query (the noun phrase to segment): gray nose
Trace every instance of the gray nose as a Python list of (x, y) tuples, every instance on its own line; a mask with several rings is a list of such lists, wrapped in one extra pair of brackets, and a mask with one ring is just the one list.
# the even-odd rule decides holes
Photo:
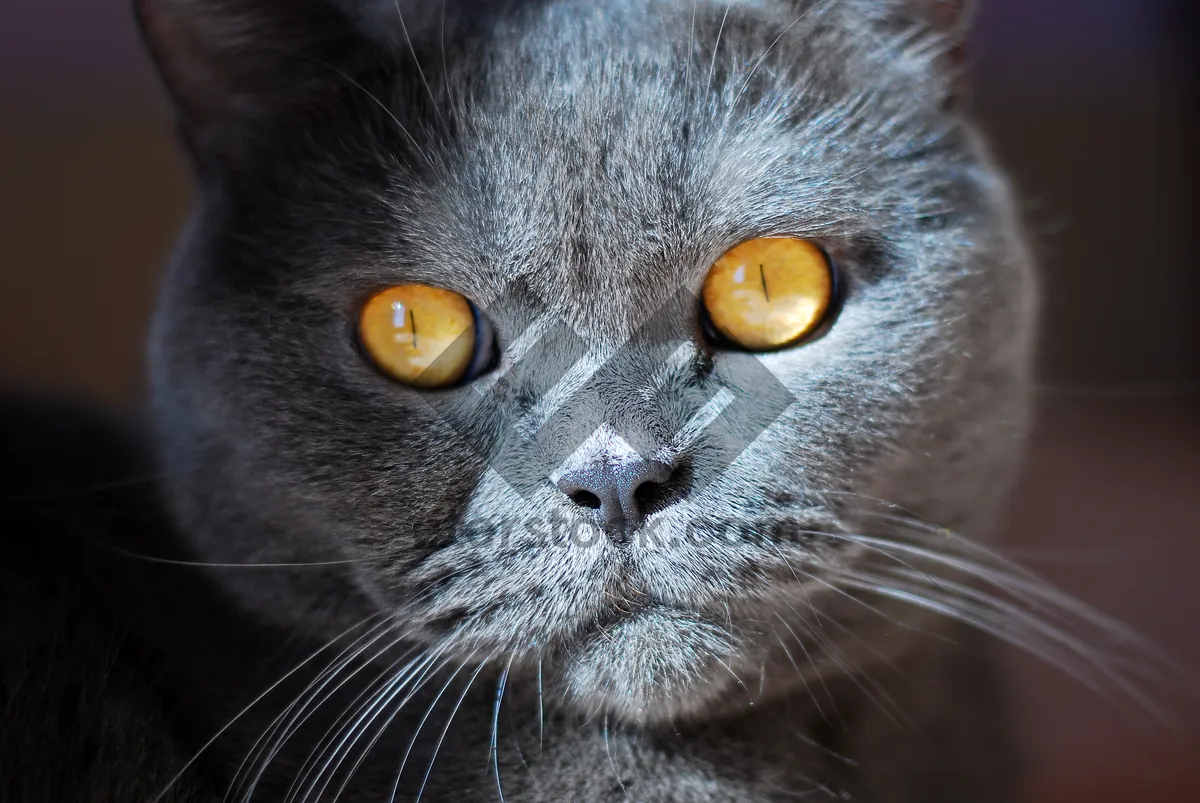
[(637, 458), (619, 462), (601, 462), (563, 475), (556, 484), (576, 505), (596, 511), (599, 524), (608, 537), (617, 544), (627, 543), (643, 523), (647, 515), (681, 500), (686, 491), (683, 473), (678, 467), (664, 462)]

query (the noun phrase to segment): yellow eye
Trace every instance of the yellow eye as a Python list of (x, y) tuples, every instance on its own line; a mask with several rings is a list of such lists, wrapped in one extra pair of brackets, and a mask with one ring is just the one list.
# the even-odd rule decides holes
[(708, 320), (720, 336), (734, 345), (750, 351), (771, 351), (793, 345), (819, 328), (830, 308), (834, 295), (834, 276), (832, 266), (822, 250), (807, 240), (780, 237), (750, 240), (729, 250), (711, 268), (703, 284), (702, 301)]
[(360, 312), (359, 331), (360, 340), (371, 359), (386, 374), (406, 384), (425, 389), (444, 388), (475, 377), (491, 355), (490, 328), (468, 300), (453, 291), (420, 284), (405, 284), (384, 289), (367, 301)]

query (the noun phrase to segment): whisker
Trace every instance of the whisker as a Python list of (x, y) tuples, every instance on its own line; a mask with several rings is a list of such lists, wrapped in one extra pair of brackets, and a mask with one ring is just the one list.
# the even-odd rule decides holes
[[(776, 616), (792, 636), (796, 643), (804, 653), (809, 665), (816, 666), (803, 641), (795, 632), (787, 621), (776, 611)], [(821, 684), (827, 698), (839, 722), (844, 722), (838, 710), (833, 696), (824, 679), (823, 673), (817, 673), (817, 679)], [(829, 721), (817, 702), (815, 695), (810, 691), (810, 695), (823, 719), (827, 722)], [(803, 681), (803, 675), (801, 675), (802, 681), (808, 689), (807, 682)], [(792, 656), (788, 653), (789, 661)], [(798, 611), (796, 616), (800, 619)], [(793, 666), (797, 665), (792, 660)], [(797, 671), (800, 671), (797, 666)]]
[[(406, 696), (395, 709), (376, 730), (375, 734), (366, 746), (360, 751), (359, 756), (346, 775), (335, 796), (335, 800), (341, 796), (349, 785), (356, 773), (386, 732), (397, 715), (404, 707), (424, 686), (427, 677), (431, 677), (437, 674), (449, 661), (445, 661), (430, 674), (427, 666), (422, 672), (422, 676), (415, 683)], [(395, 693), (389, 693), (386, 699), (381, 699), (378, 709), (366, 726), (362, 730), (363, 734), (379, 716), (389, 703), (404, 689), (402, 685)], [(435, 659), (439, 654), (436, 650), (430, 657)]]
[[(882, 685), (863, 670), (859, 670), (853, 673), (861, 676), (866, 683), (870, 684), (877, 694), (910, 728), (916, 728), (915, 723)], [(855, 641), (878, 661), (894, 670), (899, 671), (894, 662), (882, 654), (877, 648), (832, 617), (827, 616), (828, 621), (844, 634)]]
[[(822, 494), (851, 496), (905, 516), (865, 508), (853, 511), (889, 525), (889, 536), (846, 532), (800, 531), (817, 539), (840, 541), (863, 548), (887, 561), (871, 563), (873, 574), (839, 565), (822, 566), (819, 571), (840, 586), (905, 603), (954, 619), (1036, 656), (1110, 699), (1115, 695), (1122, 705), (1130, 703), (1158, 724), (1175, 730), (1174, 722), (1153, 699), (1145, 684), (1170, 684), (1172, 688), (1196, 688), (1192, 673), (1126, 624), (1065, 593), (1014, 560), (987, 545), (925, 521), (900, 506), (862, 494), (817, 490)], [(795, 576), (792, 564), (777, 546), (776, 551)]]
[[(983, 607), (1022, 623), (1048, 638), (1058, 642), (1071, 651), (1085, 656), (1092, 655), (1095, 651), (1086, 641), (1063, 630), (1012, 604), (967, 585), (943, 580), (941, 585), (959, 599), (974, 601)], [(910, 572), (899, 570), (894, 573), (904, 579), (913, 580)], [(1115, 660), (1121, 657), (1115, 654), (1108, 656), (1108, 660)], [(1140, 671), (1149, 672), (1149, 667), (1142, 667)], [(1096, 662), (1100, 668), (1104, 667), (1104, 662)]]
[(686, 53), (687, 60), (685, 74), (685, 95), (690, 89), (690, 76), (695, 44), (695, 25), (699, 0), (694, 0), (692, 12), (688, 47)]
[(453, 671), (448, 679), (435, 695), (425, 713), (418, 722), (398, 769), (391, 799), (393, 802), (398, 793), (399, 783), (423, 728), (432, 714), (441, 698), (467, 664), (459, 664)]
[(730, 664), (724, 661), (718, 660), (717, 663), (730, 674), (738, 685), (742, 687), (747, 694), (748, 700), (753, 704), (753, 699), (749, 688), (736, 672), (732, 668)]
[[(925, 588), (899, 585), (896, 579), (866, 575), (839, 576), (838, 581), (871, 593), (910, 604), (967, 624), (1002, 641), (1032, 654), (1063, 671), (1099, 694), (1104, 694), (1105, 688), (1114, 686), (1160, 724), (1176, 730), (1174, 720), (1136, 686), (1124, 673), (1110, 662), (1115, 658), (1064, 634), (1061, 630), (1040, 624), (1031, 627), (1030, 621), (1039, 622), (1035, 617), (1020, 614), (1014, 622), (1009, 606), (1004, 606), (999, 613), (991, 607), (996, 603), (974, 604), (952, 595), (931, 593)], [(1137, 670), (1138, 666), (1119, 660), (1126, 670)]]
[(752, 67), (730, 105), (730, 111), (737, 105), (739, 99), (745, 92), (757, 71), (765, 61), (778, 43), (799, 23), (812, 12), (812, 7), (798, 17), (782, 31), (766, 49)]
[[(889, 616), (867, 602), (826, 581), (814, 573), (801, 570), (802, 574), (811, 581), (820, 585), (881, 617), (893, 625), (927, 635), (919, 629), (907, 623)], [(826, 614), (829, 621), (836, 626), (841, 626)], [(936, 582), (931, 577), (931, 582)]]
[[(828, 723), (828, 717), (824, 712), (815, 694), (811, 688), (802, 670), (800, 669), (786, 643), (776, 630), (772, 626), (772, 632), (778, 642), (783, 650), (786, 657), (795, 670), (805, 690), (808, 694), (821, 718)], [(787, 626), (787, 624), (776, 611), (775, 615)], [(827, 687), (825, 693), (829, 696)], [(787, 629), (791, 630), (790, 625)]]
[(405, 22), (404, 17), (399, 5), (399, 0), (392, 0), (399, 19), (403, 33), (419, 77), (430, 99), (435, 112), (443, 125), (448, 129), (448, 125), (443, 116), (437, 100), (432, 91), (422, 68)]
[(293, 53), (292, 55), (307, 59), (328, 69), (345, 80), (353, 87), (357, 89), (383, 111), (406, 137), (416, 150), (416, 152), (424, 158), (427, 164), (433, 165), (433, 161), (427, 153), (391, 109), (352, 77), (336, 67), (310, 54), (300, 53)]
[[(911, 722), (891, 697), (885, 693), (868, 689), (859, 678), (860, 672), (848, 663), (834, 643), (819, 632), (810, 628), (808, 632), (821, 646), (825, 655), (836, 664), (843, 676), (847, 678), (861, 691), (865, 698), (875, 705), (897, 726), (901, 724), (893, 715), (893, 711), (910, 726)], [(872, 682), (872, 686), (877, 685)]]
[(123, 557), (148, 563), (184, 567), (219, 569), (282, 569), (317, 568), (341, 565), (358, 564), (380, 560), (380, 558), (343, 559), (330, 561), (298, 562), (232, 563), (213, 562), (179, 559), (171, 559), (141, 554), (94, 539), (93, 543), (113, 553)]
[(730, 0), (726, 7), (718, 32), (711, 59), (705, 93), (705, 105), (707, 105), (709, 97), (711, 93), (712, 84), (715, 72), (715, 66), (718, 56), (720, 44), (724, 29), (730, 12), (734, 3), (733, 0)]
[(538, 724), (539, 746), (539, 754), (543, 750), (544, 727), (543, 675), (543, 664), (544, 652), (539, 649), (538, 656), (537, 686), (538, 696)]
[[(353, 746), (358, 737), (350, 738), (357, 732), (361, 732), (372, 724), (391, 701), (411, 685), (410, 698), (420, 687), (422, 682), (438, 659), (438, 652), (433, 652), (420, 657), (383, 683), (379, 689), (369, 695), (365, 703), (352, 711), (348, 711), (334, 723), (314, 749), (301, 772), (293, 782), (286, 801), (291, 801), (307, 785), (302, 799), (308, 801), (335, 761), (338, 765), (333, 767), (334, 774), (346, 756), (342, 749), (347, 745)], [(322, 794), (332, 778), (332, 773), (321, 787), (318, 797)]]
[(451, 92), (451, 87), (450, 72), (448, 66), (445, 37), (446, 21), (446, 12), (447, 0), (442, 0), (441, 9), (440, 29), (439, 34), (443, 74), (442, 82), (446, 92), (446, 96), (447, 106), (453, 109), (453, 98)]
[(1027, 602), (1036, 603), (1038, 610), (1068, 621), (1080, 620), (1125, 641), (1137, 644), (1138, 648), (1152, 654), (1159, 660), (1169, 661), (1152, 643), (1138, 636), (1126, 625), (1053, 587), (1028, 570), (979, 545), (945, 531), (941, 531), (944, 541), (949, 538), (952, 545), (980, 554), (998, 565), (991, 566), (941, 551), (901, 541), (862, 535), (829, 535), (887, 551), (894, 550), (942, 565), (981, 580), (1016, 596), (1025, 596)]
[(421, 798), (431, 776), (434, 764), (455, 716), (460, 708), (475, 681), (480, 675), (491, 659), (489, 655), (478, 667), (469, 679), (464, 689), (451, 711), (436, 744), (427, 769), (419, 788), (415, 803), (420, 803)]
[(491, 755), (494, 771), (497, 790), (501, 803), (506, 802), (501, 781), (498, 752), (498, 725), (500, 712), (507, 682), (513, 661), (516, 653), (510, 655), (508, 663), (500, 677), (494, 705), (491, 744)]
[[(729, 663), (718, 660), (718, 663), (730, 673), (738, 684), (746, 692), (748, 701), (753, 706), (753, 697), (749, 688), (743, 680), (737, 674)], [(726, 614), (726, 632), (732, 640), (732, 635), (734, 631), (732, 620), (732, 612), (728, 602), (724, 602), (724, 607)]]
[[(249, 800), (267, 768), (290, 738), (309, 718), (317, 710), (353, 677), (362, 667), (349, 675), (319, 701), (314, 702), (323, 689), (327, 686), (348, 666), (352, 665), (363, 654), (384, 638), (397, 614), (392, 614), (353, 643), (306, 685), (294, 701), (284, 708), (272, 721), (251, 747), (234, 777), (233, 788), (239, 790), (248, 783), (243, 799)], [(370, 657), (364, 666), (392, 648), (398, 642), (394, 640)], [(253, 779), (241, 779), (256, 764), (259, 768)]]
[[(846, 586), (921, 607), (961, 621), (1035, 655), (1084, 683), (1098, 693), (1114, 688), (1162, 725), (1169, 721), (1132, 678), (1141, 677), (1161, 682), (1163, 676), (1111, 650), (1095, 647), (1082, 636), (1074, 636), (1068, 628), (1087, 625), (1123, 647), (1133, 646), (1140, 654), (1177, 671), (1172, 662), (1148, 642), (1132, 633), (1128, 627), (1053, 588), (1029, 571), (979, 545), (940, 527), (884, 515), (884, 519), (908, 526), (925, 538), (936, 538), (937, 549), (903, 541), (859, 534), (806, 531), (811, 536), (857, 544), (899, 565), (877, 567), (883, 576), (834, 566), (823, 568), (836, 576), (833, 586)], [(940, 574), (931, 575), (934, 566), (986, 583), (1011, 598), (1011, 602)], [(803, 572), (814, 583), (831, 586), (814, 573)], [(973, 553), (990, 561), (985, 563), (963, 556), (961, 552)], [(904, 559), (922, 562), (920, 568)], [(784, 558), (794, 575), (796, 568)]]
[[(1166, 664), (1174, 663), (1151, 642), (1139, 636), (1128, 626), (1055, 588), (1030, 570), (981, 544), (951, 531), (920, 520), (864, 511), (884, 521), (909, 528), (912, 535), (930, 539), (929, 546), (897, 539), (854, 533), (839, 533), (814, 530), (798, 531), (802, 534), (861, 545), (912, 571), (923, 573), (925, 581), (935, 586), (945, 580), (940, 575), (935, 577), (904, 559), (901, 555), (932, 563), (981, 580), (1016, 597), (1042, 613), (1068, 623), (1084, 622), (1124, 642), (1136, 645), (1138, 649)], [(984, 563), (972, 559), (969, 555), (978, 556)]]
[(622, 792), (624, 798), (628, 799), (628, 790), (625, 785), (622, 778), (611, 749), (609, 726), (609, 715), (606, 711), (603, 720), (602, 733), (607, 757), (611, 770), (616, 781)]
[(379, 614), (373, 614), (346, 629), (299, 663), (271, 685), (237, 713), (208, 740), (198, 750), (167, 783), (165, 787), (152, 799), (151, 803), (159, 803), (171, 789), (205, 752), (243, 716), (296, 673), (339, 640), (354, 630), (366, 624)]

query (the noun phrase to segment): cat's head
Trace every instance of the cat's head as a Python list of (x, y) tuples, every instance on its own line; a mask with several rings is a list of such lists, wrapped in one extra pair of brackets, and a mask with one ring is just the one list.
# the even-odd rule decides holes
[[(151, 348), (153, 396), (170, 499), (203, 561), (326, 564), (289, 571), (222, 573), (229, 590), (263, 614), (331, 634), (353, 610), (399, 611), (417, 638), (454, 656), (544, 664), (547, 682), (576, 707), (646, 720), (698, 712), (766, 664), (792, 636), (803, 642), (811, 610), (867, 629), (835, 584), (874, 555), (859, 536), (890, 531), (877, 499), (979, 538), (988, 535), (1023, 435), (1030, 304), (1029, 268), (1003, 182), (956, 105), (959, 4), (925, 0), (655, 0), (405, 3), (320, 0), (140, 0), (139, 15), (172, 96), (200, 187), (200, 203), (165, 285)], [(763, 239), (788, 242), (780, 271), (801, 255), (816, 272), (820, 310), (806, 328), (765, 346), (721, 323), (742, 271), (704, 297), (706, 278), (729, 249)], [(469, 322), (439, 388), (397, 371), (368, 329), (408, 348), (454, 315)], [(453, 291), (423, 296), (378, 293), (412, 284)]]

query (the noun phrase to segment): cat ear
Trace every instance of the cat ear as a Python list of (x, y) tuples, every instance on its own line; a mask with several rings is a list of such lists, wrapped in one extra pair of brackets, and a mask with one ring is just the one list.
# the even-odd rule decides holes
[(944, 37), (948, 46), (941, 58), (942, 64), (950, 78), (950, 91), (946, 100), (949, 107), (956, 107), (964, 103), (968, 98), (970, 88), (967, 74), (968, 62), (967, 43), (978, 6), (977, 0), (903, 0), (909, 7), (910, 15), (915, 13), (918, 23), (927, 25)]
[(365, 34), (367, 12), (338, 5), (334, 0), (134, 0), (134, 9), (143, 37), (178, 113), (186, 142), (192, 150), (224, 157), (246, 149), (256, 130), (283, 122), (339, 83), (343, 86), (367, 62), (378, 43), (381, 28), (376, 28), (376, 38)]
[(977, 0), (910, 0), (917, 8), (918, 13), (937, 29), (946, 33), (960, 42), (966, 39), (977, 9)]

